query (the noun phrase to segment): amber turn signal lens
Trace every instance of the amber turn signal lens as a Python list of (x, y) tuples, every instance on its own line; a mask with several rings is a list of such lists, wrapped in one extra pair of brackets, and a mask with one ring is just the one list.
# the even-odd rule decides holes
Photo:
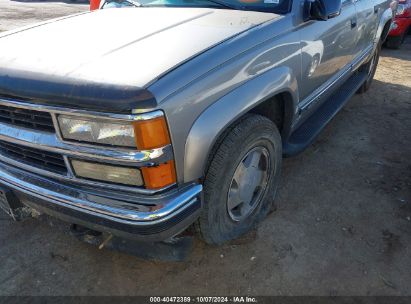
[(175, 170), (174, 161), (167, 161), (169, 162), (153, 167), (148, 167), (142, 168), (143, 177), (146, 188), (151, 189), (158, 189), (176, 183), (176, 174)]
[(146, 150), (163, 147), (170, 144), (170, 138), (168, 129), (166, 121), (164, 117), (159, 117), (149, 120), (137, 121), (133, 123), (134, 127), (135, 137), (137, 148), (141, 150)]

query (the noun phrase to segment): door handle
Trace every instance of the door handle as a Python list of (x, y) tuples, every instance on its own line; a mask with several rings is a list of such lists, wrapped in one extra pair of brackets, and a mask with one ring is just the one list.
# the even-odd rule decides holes
[(352, 18), (351, 21), (351, 28), (355, 28), (357, 25), (357, 18)]
[(374, 14), (378, 14), (379, 12), (380, 7), (378, 6), (374, 6)]

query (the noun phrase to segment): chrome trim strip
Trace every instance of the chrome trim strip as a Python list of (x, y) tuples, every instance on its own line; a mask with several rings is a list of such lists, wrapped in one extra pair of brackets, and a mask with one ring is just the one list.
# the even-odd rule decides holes
[[(164, 221), (193, 204), (198, 202), (198, 198), (202, 191), (202, 185), (193, 185), (181, 193), (177, 193), (168, 199), (160, 198), (157, 202), (163, 204), (153, 206), (151, 211), (141, 211), (141, 209), (146, 210), (151, 208), (148, 206), (142, 206), (138, 211), (138, 206), (134, 204), (107, 198), (77, 191), (75, 189), (66, 187), (59, 185), (56, 190), (55, 183), (28, 175), (24, 175), (24, 178), (19, 178), (19, 173), (11, 170), (0, 163), (0, 182), (6, 186), (34, 197), (83, 212), (96, 215), (118, 221), (125, 221), (140, 225), (151, 224)], [(73, 194), (77, 195), (74, 198)]]
[(48, 113), (51, 115), (56, 136), (58, 140), (63, 141), (65, 140), (63, 139), (59, 124), (56, 113)]
[(17, 108), (21, 108), (38, 111), (48, 112), (52, 114), (61, 114), (94, 118), (103, 119), (115, 120), (120, 121), (132, 121), (147, 120), (156, 118), (164, 116), (164, 113), (160, 110), (144, 113), (138, 113), (129, 115), (125, 114), (117, 114), (101, 112), (89, 111), (68, 108), (60, 107), (56, 107), (37, 104), (22, 102), (4, 98), (2, 97), (0, 100), (0, 104), (3, 105)]
[(361, 54), (356, 58), (353, 60), (352, 65), (352, 70), (355, 71), (365, 62), (367, 61), (367, 60), (373, 52), (374, 48), (374, 44), (372, 44)]
[(321, 99), (321, 96), (351, 72), (356, 71), (359, 67), (371, 54), (373, 49), (373, 45), (371, 45), (361, 54), (353, 60), (353, 62), (346, 66), (333, 78), (320, 87), (311, 94), (303, 101), (301, 102), (300, 111), (302, 112), (314, 105), (316, 100)]
[(133, 166), (149, 166), (154, 164), (168, 161), (173, 158), (173, 153), (171, 145), (160, 148), (149, 150), (135, 151), (127, 149), (115, 149), (104, 147), (99, 148), (90, 146), (78, 145), (60, 141), (55, 133), (35, 131), (21, 127), (14, 126), (3, 123), (0, 123), (0, 139), (9, 142), (46, 151), (57, 153), (72, 157), (97, 161), (103, 161), (111, 163)]
[[(71, 178), (75, 177), (75, 175), (69, 159), (67, 156), (63, 156), (64, 162), (66, 166), (67, 170), (67, 176)], [(1, 154), (0, 156), (1, 158)]]
[(321, 99), (321, 96), (351, 72), (351, 65), (348, 65), (340, 71), (337, 75), (316, 90), (308, 96), (305, 100), (301, 102), (299, 109), (302, 113), (303, 112), (309, 108), (313, 105), (314, 105), (317, 100)]

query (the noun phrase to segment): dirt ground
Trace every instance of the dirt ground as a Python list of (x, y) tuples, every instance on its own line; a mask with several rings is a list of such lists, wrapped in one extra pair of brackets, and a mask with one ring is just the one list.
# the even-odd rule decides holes
[[(281, 187), (277, 200), (279, 209), (265, 220), (256, 233), (240, 241), (220, 247), (209, 247), (197, 240), (188, 261), (181, 263), (152, 262), (106, 250), (100, 250), (78, 241), (68, 234), (67, 224), (45, 218), (18, 223), (11, 222), (6, 216), (0, 215), (0, 295), (218, 295), (411, 295), (411, 43), (410, 39), (400, 50), (384, 50), (376, 77), (369, 94), (355, 96), (324, 131), (314, 145), (298, 157), (285, 160)], [(85, 5), (46, 2), (28, 3), (0, 0), (0, 30), (11, 29), (31, 22), (85, 10)]]

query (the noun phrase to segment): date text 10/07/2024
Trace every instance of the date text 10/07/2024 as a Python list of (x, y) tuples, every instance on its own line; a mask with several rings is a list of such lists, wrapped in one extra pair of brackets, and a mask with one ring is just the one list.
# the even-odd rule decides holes
[(242, 296), (228, 297), (188, 297), (182, 296), (184, 297), (150, 297), (150, 303), (259, 303), (255, 297)]

